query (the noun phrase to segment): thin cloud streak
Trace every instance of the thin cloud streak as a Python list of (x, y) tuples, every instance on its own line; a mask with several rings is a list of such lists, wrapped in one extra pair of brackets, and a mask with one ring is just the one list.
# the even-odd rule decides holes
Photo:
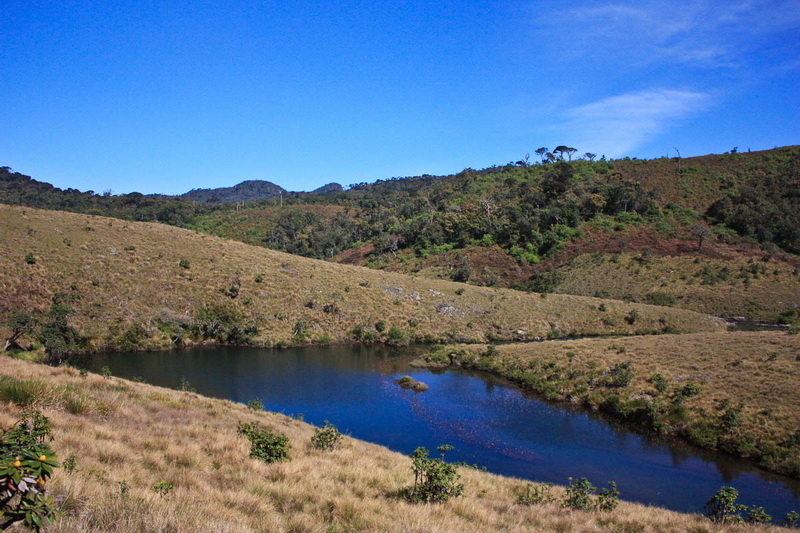
[(705, 110), (710, 100), (710, 95), (701, 92), (667, 89), (653, 89), (643, 91), (621, 94), (570, 109), (566, 112), (567, 120), (558, 130), (560, 135), (573, 145), (612, 157), (628, 155), (637, 148), (664, 132), (677, 122), (695, 113)]
[(705, 68), (725, 68), (749, 64), (758, 59), (751, 54), (764, 42), (784, 32), (800, 29), (800, 11), (796, 0), (747, 0), (733, 1), (723, 5), (713, 0), (694, 0), (678, 3), (669, 0), (643, 1), (618, 0), (614, 2), (582, 2), (565, 12), (560, 4), (554, 4), (538, 13), (536, 19), (541, 27), (573, 53), (608, 57), (609, 53), (627, 62), (644, 63), (676, 62)]

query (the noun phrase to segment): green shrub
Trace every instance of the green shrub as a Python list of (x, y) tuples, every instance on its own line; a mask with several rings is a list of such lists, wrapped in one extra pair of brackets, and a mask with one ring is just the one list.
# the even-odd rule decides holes
[(68, 324), (68, 317), (75, 311), (66, 303), (64, 295), (56, 294), (53, 298), (51, 306), (46, 319), (42, 324), (39, 330), (37, 339), (44, 345), (48, 363), (59, 364), (65, 356), (76, 351), (85, 341), (78, 332)]
[(566, 495), (563, 502), (563, 506), (571, 509), (589, 511), (592, 507), (592, 496), (596, 489), (585, 477), (579, 480), (570, 477), (568, 486), (566, 489)]
[(130, 485), (125, 480), (117, 482), (119, 489), (119, 494), (120, 498), (124, 500), (129, 498), (130, 494)]
[(400, 346), (407, 345), (409, 342), (408, 338), (405, 332), (404, 332), (395, 326), (392, 326), (387, 333), (387, 343), (394, 346)]
[(653, 385), (656, 390), (660, 393), (662, 393), (666, 391), (668, 387), (668, 383), (666, 378), (660, 373), (654, 373), (648, 380), (649, 383)]
[(428, 449), (419, 446), (411, 455), (412, 461), (412, 470), (415, 476), (414, 486), (406, 489), (405, 495), (408, 500), (415, 503), (440, 503), (461, 495), (464, 489), (463, 484), (457, 483), (460, 478), (455, 465), (444, 462), (444, 454), (453, 447), (448, 445), (443, 445), (436, 448), (441, 454), (441, 458), (430, 459)]
[(736, 503), (738, 496), (738, 490), (732, 487), (723, 486), (720, 490), (709, 499), (704, 508), (707, 517), (715, 523), (737, 523), (742, 522), (741, 512), (747, 509), (747, 507)]
[(675, 403), (681, 403), (686, 399), (695, 396), (699, 395), (701, 391), (700, 387), (696, 384), (690, 382), (675, 391), (674, 398)]
[(134, 350), (141, 347), (141, 346), (147, 337), (147, 332), (145, 328), (142, 324), (137, 323), (129, 326), (120, 337), (119, 342), (119, 348), (122, 350)]
[(20, 522), (37, 532), (43, 528), (45, 523), (53, 520), (57, 512), (51, 499), (46, 496), (46, 483), (58, 465), (55, 455), (48, 443), (50, 427), (50, 421), (38, 411), (33, 410), (23, 414), (18, 423), (0, 433), (0, 486), (3, 490), (0, 494), (0, 529), (5, 530), (13, 524)]
[(763, 507), (758, 506), (754, 506), (747, 509), (747, 515), (745, 519), (746, 522), (752, 524), (761, 524), (769, 522), (772, 520), (772, 516), (766, 513)]
[(321, 428), (316, 428), (314, 434), (311, 438), (311, 442), (313, 447), (319, 450), (328, 451), (336, 449), (340, 444), (342, 437), (341, 432), (332, 424), (326, 420)]
[(782, 524), (788, 528), (797, 528), (800, 523), (800, 513), (794, 511), (790, 511), (787, 515)]
[(605, 512), (613, 511), (619, 505), (619, 496), (620, 494), (614, 481), (608, 481), (609, 487), (601, 490), (598, 494), (597, 503), (596, 505), (598, 510)]
[(487, 346), (487, 349), (480, 355), (487, 357), (494, 357), (498, 355), (499, 351), (496, 345), (491, 344)]
[(76, 465), (76, 455), (70, 455), (63, 463), (63, 468), (67, 473), (71, 473), (75, 471)]
[(645, 296), (645, 302), (649, 304), (661, 306), (674, 306), (676, 303), (676, 299), (671, 294), (661, 291), (655, 291)]
[(252, 410), (257, 411), (262, 411), (265, 409), (265, 405), (263, 403), (260, 399), (252, 399), (247, 402), (247, 407)]
[(250, 440), (251, 446), (250, 457), (269, 463), (290, 460), (289, 451), (291, 447), (287, 436), (274, 433), (262, 427), (257, 423), (241, 423), (240, 421), (238, 432)]
[(179, 262), (179, 267), (184, 269), (188, 269), (190, 268), (190, 264), (189, 260), (185, 259), (181, 259)]
[(151, 487), (151, 490), (157, 494), (162, 498), (165, 498), (168, 494), (175, 486), (171, 483), (163, 480), (158, 482)]
[(523, 493), (519, 495), (516, 501), (517, 504), (526, 505), (546, 504), (554, 502), (557, 499), (552, 494), (553, 483), (542, 483), (540, 484), (528, 483)]
[[(231, 302), (211, 302), (196, 311), (193, 327), (194, 333), (204, 339), (213, 339), (221, 343), (238, 344), (251, 344), (252, 336), (258, 333), (258, 328), (248, 321), (243, 313)], [(295, 330), (295, 336), (299, 335)]]
[(604, 383), (607, 387), (620, 388), (627, 387), (633, 379), (634, 375), (634, 371), (630, 362), (625, 362), (621, 363), (617, 363), (610, 368), (609, 373)]
[(26, 264), (34, 264), (36, 263), (36, 259), (33, 253), (27, 253), (24, 259)]

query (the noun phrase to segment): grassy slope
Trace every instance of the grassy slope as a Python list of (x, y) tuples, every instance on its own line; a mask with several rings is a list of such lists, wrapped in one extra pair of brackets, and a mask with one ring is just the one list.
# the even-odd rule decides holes
[[(635, 337), (501, 345), (494, 356), (485, 356), (486, 346), (479, 345), (447, 347), (445, 353), (462, 353), (455, 359), (461, 364), (503, 375), (552, 399), (580, 403), (636, 423), (647, 422), (635, 410), (650, 405), (663, 415), (664, 433), (686, 437), (699, 445), (724, 449), (730, 453), (752, 458), (773, 470), (800, 477), (800, 441), (786, 447), (786, 442), (800, 438), (800, 360), (800, 336), (776, 332), (724, 332), (652, 337)], [(629, 385), (622, 387), (605, 386), (612, 366), (629, 362), (635, 375)], [(672, 411), (674, 392), (688, 383), (699, 385), (700, 394), (684, 400), (682, 407)], [(724, 411), (721, 402), (727, 402), (729, 407), (743, 406), (736, 426), (720, 431)], [(657, 372), (666, 378), (667, 390), (660, 394), (649, 379)], [(617, 406), (606, 403), (614, 395), (620, 400)]]
[(646, 302), (654, 292), (666, 293), (675, 299), (675, 306), (721, 316), (745, 316), (752, 319), (774, 321), (778, 314), (800, 305), (800, 257), (782, 253), (768, 253), (753, 243), (709, 239), (698, 249), (698, 242), (683, 235), (664, 235), (646, 227), (630, 227), (623, 231), (600, 232), (592, 230), (541, 265), (546, 269), (563, 273), (563, 281), (555, 290), (559, 293), (582, 295), (601, 295), (612, 298)]
[[(589, 296), (601, 295), (608, 298), (646, 302), (654, 292), (668, 293), (675, 301), (675, 307), (721, 316), (744, 316), (751, 319), (774, 321), (779, 313), (800, 306), (800, 258), (789, 254), (770, 254), (749, 243), (728, 244), (716, 240), (705, 242), (698, 252), (697, 243), (682, 236), (670, 238), (646, 227), (629, 227), (623, 231), (600, 232), (587, 229), (585, 235), (536, 267), (516, 261), (499, 247), (474, 247), (431, 256), (425, 259), (403, 251), (395, 257), (387, 255), (377, 261), (377, 266), (386, 270), (413, 274), (433, 279), (448, 279), (459, 262), (456, 256), (469, 264), (472, 272), (470, 283), (479, 284), (493, 283), (506, 287), (523, 284), (538, 270), (558, 273), (562, 280), (555, 289), (556, 293)], [(351, 251), (333, 259), (347, 264), (366, 264), (368, 246), (361, 254)]]
[[(640, 253), (626, 253), (616, 256), (597, 254), (583, 254), (563, 267), (565, 281), (556, 289), (557, 293), (581, 295), (598, 295), (618, 299), (632, 298), (637, 301), (645, 301), (655, 293), (666, 293), (675, 299), (675, 306), (721, 316), (744, 316), (751, 319), (774, 321), (777, 315), (800, 304), (800, 276), (794, 264), (777, 258), (764, 260), (748, 254), (734, 254), (725, 258), (699, 255), (655, 256), (644, 260)], [(751, 271), (758, 269), (756, 275)]]
[[(308, 446), (313, 427), (279, 414), (252, 411), (240, 404), (91, 374), (81, 378), (75, 369), (50, 367), (4, 358), (0, 375), (30, 382), (27, 388), (38, 388), (39, 405), (53, 422), (54, 448), (61, 459), (76, 456), (76, 469), (70, 474), (58, 468), (50, 489), (63, 513), (48, 532), (94, 532), (169, 531), (176, 533), (203, 531), (225, 532), (332, 531), (433, 532), (456, 531), (654, 531), (659, 532), (780, 531), (775, 527), (717, 526), (703, 518), (625, 502), (613, 513), (597, 514), (566, 510), (554, 504), (527, 507), (513, 503), (526, 484), (522, 481), (460, 468), (466, 495), (441, 505), (412, 505), (392, 496), (413, 481), (408, 458), (378, 446), (345, 437), (343, 447), (333, 452), (319, 452)], [(258, 422), (290, 437), (292, 461), (268, 465), (249, 458), (247, 440), (236, 435), (237, 421)], [(19, 407), (0, 400), (0, 426), (7, 427), (16, 420)], [(166, 498), (160, 498), (149, 489), (162, 479), (175, 485)], [(120, 481), (131, 487), (128, 498), (120, 497)]]
[[(411, 339), (469, 341), (544, 336), (553, 331), (579, 334), (627, 334), (642, 330), (659, 330), (666, 326), (685, 332), (721, 330), (721, 322), (709, 316), (676, 309), (607, 301), (605, 312), (598, 310), (600, 299), (555, 294), (545, 298), (515, 291), (480, 288), (307, 259), (159, 224), (127, 222), (108, 218), (0, 205), (0, 289), (3, 293), (0, 312), (21, 308), (48, 309), (50, 294), (60, 291), (74, 297), (74, 325), (91, 337), (93, 348), (114, 348), (131, 324), (144, 324), (148, 338), (140, 341), (140, 346), (166, 346), (170, 337), (157, 329), (157, 317), (191, 317), (196, 310), (209, 302), (222, 301), (234, 306), (260, 327), (255, 340), (263, 344), (292, 343), (298, 321), (307, 324), (307, 341), (351, 341), (353, 328), (360, 324), (374, 332), (374, 323), (385, 321), (387, 330), (395, 325)], [(221, 293), (238, 280), (242, 285), (234, 301)], [(640, 317), (631, 325), (624, 318), (634, 309)], [(29, 265), (24, 258), (29, 252), (37, 259)], [(189, 261), (189, 269), (178, 266), (182, 259)]]
[(614, 171), (619, 173), (622, 177), (640, 182), (646, 189), (655, 192), (661, 205), (672, 203), (694, 209), (703, 214), (710, 205), (750, 177), (762, 177), (772, 175), (781, 167), (781, 163), (800, 154), (800, 146), (786, 146), (763, 151), (717, 154), (685, 158), (663, 158), (651, 160), (633, 160), (623, 159), (614, 161)]

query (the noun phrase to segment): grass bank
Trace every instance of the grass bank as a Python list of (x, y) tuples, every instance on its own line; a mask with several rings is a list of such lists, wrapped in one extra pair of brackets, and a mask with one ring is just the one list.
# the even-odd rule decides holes
[(129, 222), (103, 217), (0, 205), (0, 330), (0, 335), (9, 335), (9, 317), (16, 311), (36, 312), (44, 318), (55, 296), (76, 311), (67, 320), (84, 337), (83, 350), (146, 349), (168, 347), (176, 343), (210, 342), (271, 345), (318, 344), (353, 342), (479, 342), (581, 335), (714, 331), (724, 329), (722, 322), (710, 316), (678, 309), (568, 295), (538, 295), (419, 278), (304, 258), (160, 224)]
[[(346, 437), (341, 447), (329, 453), (311, 447), (312, 426), (279, 414), (254, 411), (241, 404), (92, 374), (83, 376), (75, 369), (43, 366), (3, 357), (0, 372), (3, 382), (0, 404), (0, 426), (8, 427), (17, 417), (26, 389), (53, 424), (53, 447), (62, 461), (74, 456), (74, 470), (57, 469), (49, 490), (63, 514), (46, 530), (52, 533), (93, 532), (169, 531), (176, 533), (207, 531), (235, 533), (254, 532), (380, 531), (387, 532), (506, 531), (652, 531), (657, 532), (780, 531), (770, 526), (717, 525), (700, 516), (683, 514), (622, 501), (616, 510), (605, 513), (568, 510), (556, 502), (532, 506), (515, 503), (527, 486), (525, 482), (460, 467), (465, 495), (442, 504), (412, 504), (396, 495), (413, 482), (410, 458), (381, 447)], [(291, 461), (268, 464), (250, 458), (248, 441), (237, 434), (238, 422), (257, 423), (289, 437)], [(151, 489), (157, 484), (173, 486), (163, 496)], [(563, 489), (556, 487), (553, 495), (563, 498)]]
[(580, 404), (658, 434), (680, 437), (698, 446), (749, 459), (767, 469), (798, 478), (800, 471), (800, 336), (777, 332), (725, 332), (605, 339), (588, 339), (505, 345), (460, 345), (443, 347), (415, 362), (420, 366), (438, 366), (457, 365), (498, 374), (550, 400)]

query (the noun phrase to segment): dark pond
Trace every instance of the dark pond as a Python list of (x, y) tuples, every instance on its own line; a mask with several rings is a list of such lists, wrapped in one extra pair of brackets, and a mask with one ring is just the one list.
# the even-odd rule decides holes
[[(605, 486), (608, 480), (616, 480), (623, 498), (683, 511), (702, 512), (703, 504), (724, 484), (738, 488), (741, 503), (762, 506), (778, 520), (791, 510), (800, 510), (800, 482), (768, 473), (732, 458), (642, 436), (588, 414), (548, 404), (525, 395), (516, 388), (490, 376), (455, 370), (443, 372), (409, 367), (413, 349), (401, 351), (375, 347), (336, 347), (276, 350), (232, 348), (197, 349), (168, 352), (101, 354), (83, 362), (92, 371), (108, 366), (116, 376), (130, 378), (139, 376), (149, 383), (177, 389), (185, 379), (201, 394), (243, 402), (258, 398), (271, 410), (290, 415), (303, 415), (306, 421), (320, 426), (327, 419), (350, 436), (381, 444), (406, 455), (420, 445), (432, 450), (441, 443), (456, 446), (447, 459), (485, 466), (490, 472), (565, 485), (568, 477), (586, 477), (597, 486)], [(399, 388), (393, 381), (406, 374), (429, 385), (430, 389), (422, 394)]]

